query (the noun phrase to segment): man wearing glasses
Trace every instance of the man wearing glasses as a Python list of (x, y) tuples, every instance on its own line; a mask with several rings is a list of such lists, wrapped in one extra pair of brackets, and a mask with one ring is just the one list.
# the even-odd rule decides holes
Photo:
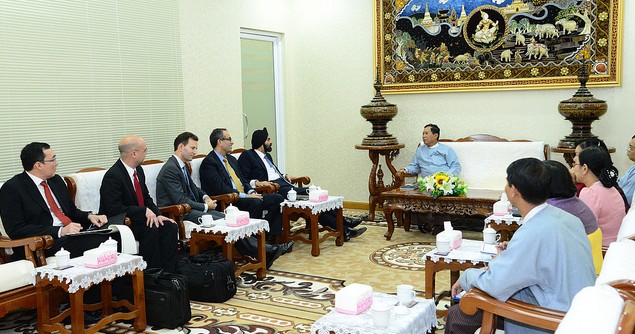
[(132, 222), (131, 228), (136, 240), (139, 241), (139, 253), (147, 263), (149, 268), (160, 268), (171, 273), (176, 273), (177, 255), (177, 234), (178, 228), (175, 221), (161, 215), (159, 209), (150, 196), (145, 181), (145, 175), (141, 166), (147, 154), (147, 146), (141, 137), (135, 136), (126, 136), (120, 141), (118, 148), (121, 157), (106, 173), (102, 181), (100, 192), (100, 212), (110, 216), (114, 216), (124, 213)]
[(264, 209), (267, 211), (265, 218), (269, 223), (270, 227), (269, 236), (275, 236), (281, 235), (282, 229), (282, 220), (280, 207), (280, 203), (284, 200), (282, 196), (278, 194), (260, 194), (255, 191), (245, 179), (242, 175), (236, 158), (229, 154), (232, 150), (233, 142), (231, 137), (227, 130), (223, 128), (218, 128), (213, 130), (210, 136), (210, 143), (213, 149), (206, 157), (201, 164), (200, 171), (201, 187), (204, 192), (211, 195), (217, 195), (229, 193), (238, 193), (240, 198), (235, 204), (240, 210), (248, 211), (251, 218), (262, 218)]
[[(58, 162), (54, 152), (47, 143), (33, 142), (22, 148), (20, 156), (24, 172), (16, 175), (6, 182), (0, 190), (0, 214), (8, 236), (13, 239), (45, 235), (50, 235), (54, 240), (53, 246), (45, 251), (46, 256), (52, 256), (62, 248), (70, 252), (71, 257), (81, 256), (85, 250), (97, 247), (111, 236), (118, 239), (119, 234), (104, 235), (92, 234), (69, 238), (68, 236), (87, 229), (92, 225), (99, 227), (107, 223), (107, 217), (79, 210), (71, 199), (64, 181), (56, 172)], [(15, 248), (14, 258), (24, 258), (24, 248)]]

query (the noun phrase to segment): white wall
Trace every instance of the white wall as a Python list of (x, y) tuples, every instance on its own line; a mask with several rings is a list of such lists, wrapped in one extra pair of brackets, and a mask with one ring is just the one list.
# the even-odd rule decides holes
[[(207, 152), (210, 148), (207, 138), (214, 127), (227, 127), (235, 139), (235, 147), (243, 147), (244, 143), (238, 137), (242, 132), (240, 82), (240, 50), (239, 35), (240, 27), (284, 33), (286, 114), (287, 172), (293, 175), (305, 174), (331, 193), (344, 195), (346, 200), (364, 202), (368, 197), (367, 182), (371, 165), (367, 152), (353, 149), (371, 130), (371, 125), (359, 115), (359, 108), (370, 101), (374, 94), (372, 84), (374, 80), (373, 57), (374, 50), (373, 23), (374, 0), (330, 0), (314, 1), (302, 0), (240, 1), (218, 0), (180, 0), (185, 113), (189, 124), (188, 129), (201, 137), (201, 152)], [(570, 98), (576, 89), (385, 95), (388, 101), (397, 104), (400, 113), (388, 125), (388, 130), (407, 146), (395, 161), (396, 166), (405, 165), (410, 161), (424, 125), (431, 122), (440, 125), (442, 137), (453, 139), (477, 133), (487, 133), (510, 139), (542, 140), (555, 147), (562, 137), (571, 133), (571, 125), (557, 111), (558, 102)], [(594, 123), (593, 133), (618, 149), (612, 158), (619, 169), (624, 172), (630, 165), (625, 153), (626, 145), (635, 131), (630, 115), (628, 92), (635, 92), (635, 65), (624, 60), (622, 86), (615, 88), (591, 88), (595, 97), (606, 100), (609, 107), (607, 114)], [(623, 60), (635, 57), (635, 35), (624, 34)], [(625, 17), (635, 17), (635, 7), (626, 5)], [(627, 19), (623, 31), (635, 31), (635, 23)], [(563, 161), (560, 155), (554, 154), (552, 158)]]

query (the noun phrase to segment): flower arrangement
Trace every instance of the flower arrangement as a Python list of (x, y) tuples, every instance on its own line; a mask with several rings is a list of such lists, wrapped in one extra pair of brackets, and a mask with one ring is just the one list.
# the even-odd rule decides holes
[(456, 196), (465, 195), (467, 192), (467, 185), (457, 177), (444, 172), (437, 172), (424, 178), (418, 178), (419, 188), (422, 192), (427, 192), (435, 199), (441, 196)]

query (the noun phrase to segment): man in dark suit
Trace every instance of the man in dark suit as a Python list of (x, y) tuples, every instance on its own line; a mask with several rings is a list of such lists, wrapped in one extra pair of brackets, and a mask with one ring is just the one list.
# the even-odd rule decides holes
[(282, 196), (278, 194), (258, 194), (242, 176), (237, 159), (229, 154), (232, 150), (233, 141), (226, 129), (218, 128), (213, 130), (210, 136), (210, 143), (213, 149), (206, 157), (201, 164), (200, 171), (201, 187), (204, 192), (211, 195), (216, 195), (235, 192), (239, 194), (239, 199), (236, 205), (239, 209), (250, 213), (250, 217), (255, 218), (262, 218), (263, 210), (268, 210), (265, 218), (269, 223), (270, 227), (269, 236), (276, 236), (281, 235), (282, 229), (282, 224), (280, 204), (283, 200)]
[[(186, 203), (192, 207), (191, 212), (183, 218), (198, 224), (198, 218), (204, 215), (212, 215), (216, 221), (225, 215), (215, 210), (217, 202), (212, 199), (194, 183), (185, 165), (186, 162), (191, 162), (198, 149), (198, 137), (190, 132), (184, 132), (176, 137), (174, 143), (174, 153), (163, 166), (157, 177), (157, 201), (160, 206), (165, 206)], [(257, 240), (252, 236), (248, 238), (242, 238), (234, 243), (240, 254), (257, 258)], [(266, 264), (269, 269), (275, 260), (292, 246), (293, 242), (281, 246), (267, 245), (266, 254)]]
[[(261, 130), (254, 131), (251, 139), (252, 149), (244, 151), (240, 156), (238, 160), (241, 171), (252, 187), (258, 184), (270, 182), (277, 183), (280, 187), (279, 194), (286, 197), (288, 192), (293, 189), (299, 194), (305, 195), (308, 194), (308, 188), (300, 188), (295, 186), (289, 181), (292, 177), (282, 173), (274, 163), (270, 153), (272, 149), (272, 143), (266, 127)], [(355, 219), (344, 216), (345, 224), (345, 242), (364, 233), (367, 229), (365, 226), (355, 230), (355, 227), (363, 221), (360, 219)], [(322, 213), (319, 217), (319, 222), (324, 226), (336, 229), (336, 216), (334, 211)]]
[(157, 201), (159, 206), (168, 206), (183, 203), (190, 204), (191, 210), (184, 218), (195, 223), (199, 223), (198, 218), (206, 214), (212, 215), (215, 220), (225, 216), (214, 209), (216, 208), (216, 201), (212, 199), (194, 183), (186, 168), (186, 163), (192, 161), (193, 157), (197, 154), (198, 144), (198, 137), (194, 134), (190, 132), (184, 132), (176, 137), (174, 143), (174, 153), (166, 162), (161, 169), (157, 177)]
[(100, 192), (100, 212), (110, 216), (114, 216), (123, 213), (132, 220), (132, 231), (139, 244), (139, 253), (147, 263), (149, 268), (161, 268), (168, 272), (175, 273), (177, 260), (177, 233), (178, 229), (175, 221), (161, 215), (159, 210), (150, 196), (145, 181), (145, 176), (141, 165), (147, 154), (147, 147), (143, 139), (137, 136), (126, 136), (120, 141), (118, 148), (121, 157), (106, 173), (102, 181)]
[[(20, 156), (24, 172), (16, 175), (6, 182), (0, 190), (0, 214), (6, 231), (9, 237), (15, 239), (44, 235), (49, 235), (55, 240), (52, 248), (45, 250), (46, 256), (52, 256), (62, 248), (70, 252), (71, 257), (81, 256), (85, 250), (97, 247), (104, 241), (108, 239), (108, 235), (85, 235), (74, 237), (68, 237), (93, 225), (100, 227), (107, 222), (107, 217), (79, 210), (71, 199), (64, 181), (55, 171), (58, 164), (56, 155), (47, 143), (32, 142), (23, 148)], [(14, 258), (24, 258), (24, 249), (15, 247)], [(111, 234), (113, 238), (119, 238), (119, 234)]]

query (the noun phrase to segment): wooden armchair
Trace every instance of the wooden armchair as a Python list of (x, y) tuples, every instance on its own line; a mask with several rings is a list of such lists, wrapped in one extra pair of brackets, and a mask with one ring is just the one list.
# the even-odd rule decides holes
[[(32, 271), (35, 267), (46, 264), (46, 258), (44, 254), (44, 250), (50, 248), (53, 244), (53, 238), (47, 235), (12, 240), (0, 235), (0, 271), (6, 272), (0, 279), (0, 281), (9, 279), (7, 290), (0, 292), (0, 318), (4, 317), (8, 312), (22, 308), (32, 309), (37, 307), (36, 292), (35, 286), (30, 282), (24, 283), (17, 279), (13, 274), (10, 279), (5, 275), (10, 272), (14, 274), (17, 270), (16, 266), (22, 267), (23, 270), (28, 268)], [(7, 250), (13, 247), (24, 247), (26, 260), (10, 262)], [(30, 272), (25, 272), (29, 279), (32, 279)]]
[[(186, 163), (186, 167), (192, 178), (195, 184), (199, 187), (201, 187), (200, 176), (200, 166), (203, 160), (207, 155), (205, 154), (199, 154), (194, 157), (191, 163)], [(240, 196), (236, 193), (227, 193), (218, 195), (210, 196), (212, 199), (217, 201), (217, 206), (216, 211), (223, 212), (228, 205), (237, 202)]]
[[(470, 315), (475, 313), (479, 310), (483, 312), (483, 318), (481, 326), (481, 333), (495, 333), (498, 317), (501, 317), (548, 330), (555, 331), (568, 313), (542, 307), (512, 299), (502, 302), (495, 299), (480, 289), (473, 288), (462, 297), (459, 305), (463, 312)], [(607, 254), (601, 273), (594, 287), (599, 287), (607, 285), (616, 289), (624, 301), (623, 311), (620, 320), (620, 329), (615, 333), (632, 333), (635, 325), (635, 277), (635, 260), (631, 257), (635, 249), (635, 242), (631, 240), (612, 243)], [(598, 305), (602, 306), (602, 302), (591, 302), (587, 299), (581, 309), (587, 308), (592, 305)], [(574, 305), (579, 294), (574, 299), (570, 310), (575, 310)], [(573, 313), (569, 317), (574, 317)]]
[[(298, 177), (293, 177), (289, 179), (290, 182), (300, 188), (307, 186), (311, 183), (311, 178), (307, 176), (300, 176)], [(243, 148), (239, 148), (234, 150), (229, 154), (231, 154), (238, 159), (239, 158), (241, 153), (245, 151), (245, 149)], [(271, 192), (275, 192), (279, 191), (279, 185), (276, 184), (276, 190)], [(255, 189), (259, 192), (261, 191), (257, 189)]]

